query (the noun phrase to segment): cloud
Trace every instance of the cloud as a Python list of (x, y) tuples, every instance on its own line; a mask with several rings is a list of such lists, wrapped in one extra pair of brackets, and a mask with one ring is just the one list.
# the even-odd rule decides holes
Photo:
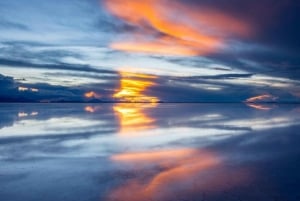
[[(26, 83), (26, 80), (15, 80), (11, 77), (7, 77), (0, 74), (0, 102), (85, 102), (96, 101), (100, 102), (103, 100), (108, 101), (112, 101), (112, 90), (116, 88), (115, 78), (107, 80), (109, 81), (103, 84), (99, 83), (92, 84), (88, 83), (84, 84), (86, 85), (70, 86), (52, 85), (45, 82), (33, 83)], [(95, 91), (94, 93), (100, 94), (99, 96), (93, 98), (93, 99), (85, 97), (85, 94), (91, 90)]]
[[(112, 44), (111, 47), (118, 50), (133, 52), (139, 52), (156, 54), (190, 56), (203, 55), (217, 51), (225, 44), (225, 40), (234, 35), (243, 36), (251, 35), (252, 31), (250, 25), (229, 15), (210, 7), (204, 8), (199, 7), (195, 8), (176, 1), (159, 1), (155, 0), (135, 1), (128, 1), (110, 0), (106, 0), (105, 4), (109, 12), (128, 23), (144, 30), (142, 34), (137, 33), (133, 33), (131, 37), (137, 39), (126, 42), (119, 41)], [(181, 19), (175, 18), (180, 11)], [(153, 34), (153, 31), (162, 35)]]

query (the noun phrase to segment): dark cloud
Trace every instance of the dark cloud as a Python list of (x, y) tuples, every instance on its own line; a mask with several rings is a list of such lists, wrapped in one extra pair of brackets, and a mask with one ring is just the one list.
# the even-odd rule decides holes
[[(106, 82), (103, 84), (91, 84), (87, 83), (86, 85), (78, 86), (74, 86), (70, 87), (57, 85), (51, 85), (47, 83), (36, 83), (32, 84), (28, 83), (22, 83), (10, 77), (6, 77), (0, 74), (0, 102), (84, 102), (95, 101), (99, 102), (104, 101), (111, 101), (112, 91), (116, 88), (116, 84), (115, 79), (110, 79), (111, 82)], [(97, 100), (92, 99), (88, 99), (83, 95), (88, 92), (93, 91), (98, 94), (101, 94), (101, 99), (97, 98)], [(20, 90), (19, 87), (27, 88), (25, 90)]]
[(108, 74), (112, 74), (116, 75), (117, 74), (115, 71), (109, 70), (105, 70), (93, 68), (92, 67), (88, 65), (72, 64), (63, 63), (57, 64), (37, 64), (21, 61), (11, 60), (0, 58), (0, 65), (4, 65), (12, 67), (25, 68), (47, 69), (55, 70), (68, 70), (73, 71), (90, 72)]

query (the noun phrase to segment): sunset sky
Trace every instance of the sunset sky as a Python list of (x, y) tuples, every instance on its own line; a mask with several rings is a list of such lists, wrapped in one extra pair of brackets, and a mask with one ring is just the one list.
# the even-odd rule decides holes
[(270, 0), (253, 1), (249, 0), (109, 0), (0, 0), (0, 102), (15, 102), (20, 101), (49, 102), (72, 101), (81, 102), (114, 101), (137, 102), (253, 102), (261, 101), (300, 102), (300, 12), (300, 2), (296, 0), (286, 0), (282, 1)]

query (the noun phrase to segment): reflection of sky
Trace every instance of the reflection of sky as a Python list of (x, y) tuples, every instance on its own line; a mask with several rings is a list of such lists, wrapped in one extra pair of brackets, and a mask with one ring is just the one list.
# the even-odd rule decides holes
[[(277, 102), (299, 101), (299, 47), (296, 42), (299, 34), (298, 23), (297, 1), (274, 4), (272, 0), (265, 0), (259, 3), (250, 0), (227, 3), (223, 0), (212, 2), (204, 0), (196, 1), (168, 0), (142, 0), (137, 2), (126, 0), (63, 0), (59, 3), (43, 0), (5, 0), (0, 3), (0, 101), (74, 101), (78, 102), (85, 101), (83, 94), (90, 90), (102, 95), (100, 100), (112, 100), (121, 78), (119, 72), (130, 72), (148, 74), (156, 76), (153, 85), (145, 90), (149, 95), (163, 101), (191, 101), (220, 102), (243, 101), (251, 97), (268, 94), (278, 97)], [(14, 90), (20, 86), (39, 89), (39, 93), (19, 92)], [(181, 17), (177, 17), (179, 12)]]
[[(294, 160), (299, 155), (297, 130), (300, 125), (298, 105), (276, 105), (268, 110), (257, 109), (244, 104), (157, 104), (135, 103), (129, 109), (126, 103), (113, 104), (1, 104), (0, 153), (1, 166), (0, 197), (10, 200), (36, 200), (46, 192), (50, 193), (46, 200), (60, 199), (63, 193), (66, 201), (85, 196), (89, 200), (147, 200), (156, 199), (164, 201), (171, 200), (175, 197), (187, 197), (194, 201), (203, 196), (218, 201), (226, 191), (228, 198), (251, 196), (257, 200), (264, 200), (271, 195), (294, 199), (298, 176), (293, 168), (298, 162)], [(290, 176), (297, 179), (292, 187)], [(35, 195), (30, 192), (40, 192)], [(21, 192), (21, 196), (14, 191)]]

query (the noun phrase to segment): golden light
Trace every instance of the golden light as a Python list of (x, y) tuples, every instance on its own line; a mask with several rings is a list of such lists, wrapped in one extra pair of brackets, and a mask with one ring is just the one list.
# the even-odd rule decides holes
[(146, 109), (148, 108), (152, 108), (156, 107), (156, 104), (146, 103), (135, 105), (131, 103), (121, 103), (113, 106), (113, 109), (116, 113), (119, 119), (120, 127), (120, 134), (123, 135), (130, 135), (134, 133), (138, 133), (139, 131), (144, 130), (150, 129), (155, 127), (155, 119), (151, 117), (146, 114)]
[(120, 89), (118, 89), (116, 93), (112, 96), (115, 98), (119, 100), (119, 101), (128, 102), (159, 102), (159, 100), (157, 97), (151, 96), (146, 95), (145, 93), (148, 88), (153, 86), (156, 84), (152, 81), (157, 77), (151, 75), (139, 74), (135, 73), (121, 72)]
[[(157, 97), (147, 95), (146, 92), (148, 88), (155, 85), (153, 80), (157, 77), (152, 75), (141, 74), (126, 72), (120, 72), (121, 78), (120, 83), (120, 87), (113, 96), (116, 99), (124, 103), (117, 104), (113, 106), (113, 110), (115, 111), (119, 118), (120, 126), (120, 134), (125, 135), (135, 133), (142, 130), (150, 129), (155, 127), (155, 119), (147, 115), (147, 109), (150, 109), (156, 107), (159, 100)], [(131, 103), (141, 103), (139, 104), (133, 104)]]

